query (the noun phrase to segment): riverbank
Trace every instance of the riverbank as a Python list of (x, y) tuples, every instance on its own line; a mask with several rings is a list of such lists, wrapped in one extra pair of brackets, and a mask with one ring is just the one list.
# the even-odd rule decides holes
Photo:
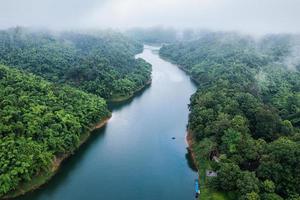
[[(188, 165), (185, 155), (187, 146), (183, 140), (169, 140), (173, 137), (180, 138), (186, 129), (186, 121), (188, 114), (187, 104), (189, 100), (189, 96), (196, 91), (196, 87), (185, 74), (175, 66), (160, 59), (156, 53), (152, 52), (151, 48), (146, 47), (143, 53), (137, 56), (149, 62), (153, 68), (151, 87), (147, 87), (136, 94), (134, 100), (130, 99), (121, 103), (109, 104), (113, 117), (101, 135), (92, 135), (85, 145), (63, 164), (56, 176), (43, 187), (22, 197), (23, 200), (37, 200), (70, 199), (74, 200), (91, 199), (99, 199), (99, 193), (102, 199), (119, 200), (121, 195), (114, 189), (120, 187), (120, 179), (123, 193), (121, 197), (125, 200), (138, 199), (170, 199), (175, 200), (194, 199), (193, 181), (197, 175)], [(174, 81), (170, 76), (181, 77), (181, 82)], [(159, 75), (166, 74), (166, 78)]]
[[(0, 198), (1, 199), (11, 199), (23, 195), (27, 193), (35, 190), (46, 184), (58, 171), (63, 161), (70, 157), (70, 156), (74, 154), (74, 150), (73, 152), (69, 152), (64, 154), (55, 156), (52, 163), (49, 167), (51, 169), (49, 172), (40, 174), (34, 177), (28, 182), (21, 183), (17, 189), (11, 192)], [(106, 125), (106, 124), (111, 117), (111, 115), (106, 118), (95, 124), (89, 127), (89, 131), (80, 135), (80, 141), (75, 151), (77, 151), (80, 147), (82, 145), (87, 141), (93, 131), (101, 128)], [(142, 90), (151, 84), (152, 80), (153, 79), (149, 79), (146, 83), (146, 84), (139, 88), (129, 95), (127, 96), (116, 97), (109, 100), (107, 101), (115, 103), (125, 101), (135, 96), (135, 94)]]
[(11, 199), (25, 194), (25, 193), (33, 191), (39, 188), (47, 183), (58, 171), (64, 160), (65, 160), (74, 154), (74, 152), (78, 150), (88, 139), (92, 132), (105, 126), (111, 117), (111, 113), (108, 117), (91, 126), (87, 132), (82, 134), (80, 138), (80, 141), (75, 151), (66, 153), (61, 155), (56, 155), (53, 160), (51, 166), (48, 167), (51, 169), (49, 172), (47, 172), (37, 175), (34, 177), (28, 182), (21, 183), (17, 189), (9, 193), (2, 197), (0, 198), (3, 199)]
[(205, 199), (206, 200), (234, 200), (235, 198), (234, 194), (217, 191), (210, 188), (209, 188), (206, 175), (206, 170), (210, 168), (210, 161), (205, 158), (201, 158), (200, 153), (198, 156), (196, 146), (197, 145), (193, 138), (191, 131), (187, 131), (186, 137), (186, 141), (188, 145), (189, 152), (191, 153), (191, 157), (198, 172), (198, 177), (200, 190), (201, 192), (198, 199), (201, 200)]
[(144, 85), (138, 88), (130, 94), (126, 96), (116, 96), (109, 99), (108, 102), (112, 103), (116, 103), (128, 100), (134, 97), (136, 93), (140, 92), (142, 90), (150, 85), (151, 85), (152, 81), (151, 77)]
[(181, 70), (185, 72), (196, 85), (200, 85), (200, 82), (195, 78), (191, 75), (190, 71), (189, 71), (182, 66), (181, 66), (177, 64), (173, 61), (170, 59), (159, 54), (159, 57), (164, 60), (169, 62), (176, 66)]
[[(210, 161), (205, 158), (202, 158), (200, 153), (197, 153), (197, 151), (201, 151), (201, 149), (197, 149), (197, 145), (195, 140), (194, 139), (190, 130), (187, 130), (186, 136), (186, 140), (188, 147), (189, 152), (191, 155), (192, 160), (193, 164), (196, 168), (198, 173), (198, 178), (200, 190), (201, 192), (198, 199), (213, 200), (232, 200), (236, 199), (231, 197), (233, 195), (225, 193), (213, 190), (208, 187), (206, 172), (207, 169), (210, 169)], [(193, 77), (190, 71), (174, 62), (170, 59), (159, 54), (159, 57), (171, 63), (176, 66), (181, 70), (184, 71), (197, 86), (197, 87), (202, 84), (194, 77)]]
[[(0, 198), (1, 199), (12, 199), (25, 194), (29, 192), (31, 192), (39, 188), (47, 183), (58, 171), (64, 160), (65, 160), (74, 154), (80, 147), (82, 145), (88, 140), (90, 136), (93, 131), (101, 128), (106, 125), (106, 124), (111, 117), (111, 113), (108, 117), (89, 127), (87, 132), (80, 135), (80, 139), (78, 144), (75, 150), (74, 151), (59, 155), (54, 156), (51, 166), (49, 166), (50, 171), (39, 174), (33, 177), (30, 181), (26, 182), (20, 183), (16, 190), (10, 192), (4, 196)], [(127, 96), (123, 96), (115, 97), (111, 99), (107, 100), (107, 102), (117, 103), (120, 102), (125, 101), (132, 98), (139, 92), (151, 84), (152, 80), (151, 77), (144, 85), (138, 88), (129, 95)]]

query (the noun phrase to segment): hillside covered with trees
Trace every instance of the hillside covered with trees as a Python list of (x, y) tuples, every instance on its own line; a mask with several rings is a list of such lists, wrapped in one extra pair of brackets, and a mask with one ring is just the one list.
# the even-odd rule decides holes
[(17, 189), (19, 184), (30, 181), (36, 176), (43, 174), (50, 173), (55, 157), (58, 158), (63, 155), (73, 152), (78, 146), (82, 138), (92, 127), (95, 123), (107, 119), (110, 115), (106, 105), (105, 100), (95, 95), (85, 93), (81, 91), (68, 86), (62, 86), (48, 82), (37, 76), (19, 71), (19, 70), (0, 65), (0, 106), (1, 110), (0, 115), (0, 196), (1, 196), (12, 190)]
[(140, 59), (135, 59), (134, 55), (144, 50), (142, 45), (118, 33), (110, 31), (78, 32), (55, 32), (17, 27), (0, 31), (0, 157), (0, 197), (9, 194), (14, 195), (14, 191), (27, 191), (42, 184), (50, 178), (62, 160), (76, 150), (82, 142), (86, 140), (95, 125), (108, 119), (111, 114), (107, 107), (106, 100), (119, 100), (128, 98), (151, 81), (151, 65)]
[[(229, 194), (234, 194), (235, 198), (250, 200), (278, 200), (283, 199), (296, 200), (300, 199), (300, 117), (300, 60), (295, 56), (299, 49), (299, 36), (291, 35), (268, 35), (258, 39), (234, 33), (209, 33), (203, 35), (197, 40), (189, 42), (183, 42), (163, 46), (160, 51), (161, 56), (168, 59), (177, 64), (191, 75), (198, 85), (198, 91), (191, 97), (188, 129), (193, 139), (194, 143), (192, 147), (196, 155), (196, 162), (200, 170), (200, 183), (202, 187), (202, 195), (208, 195), (214, 191), (219, 191)], [(217, 171), (217, 177), (206, 177), (204, 168)]]
[(135, 59), (134, 55), (142, 51), (143, 47), (142, 45), (118, 33), (110, 31), (78, 32), (64, 32), (36, 31), (29, 29), (17, 27), (16, 28), (0, 31), (0, 63), (9, 66), (16, 67), (35, 74), (55, 83), (64, 83), (78, 88), (84, 91), (95, 94), (104, 98), (110, 100), (131, 96), (134, 92), (147, 84), (151, 78), (151, 66), (142, 59)]

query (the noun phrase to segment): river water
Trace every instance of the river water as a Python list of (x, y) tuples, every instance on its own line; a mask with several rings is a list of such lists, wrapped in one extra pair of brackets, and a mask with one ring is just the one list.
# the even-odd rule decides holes
[(186, 127), (188, 116), (188, 105), (190, 96), (195, 92), (196, 87), (187, 75), (174, 65), (161, 59), (158, 55), (158, 48), (145, 46), (143, 53), (137, 55), (153, 65), (152, 85), (143, 90), (133, 99), (111, 107), (113, 114), (111, 119), (105, 127), (95, 132), (88, 141), (74, 155), (64, 162), (58, 173), (43, 187), (20, 198), (28, 200), (185, 200), (194, 199), (194, 180), (198, 175), (188, 166), (187, 152), (185, 138)]

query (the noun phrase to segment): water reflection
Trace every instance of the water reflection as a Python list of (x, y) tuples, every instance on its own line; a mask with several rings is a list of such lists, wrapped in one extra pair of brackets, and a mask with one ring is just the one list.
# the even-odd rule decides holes
[(134, 101), (140, 99), (144, 92), (151, 87), (151, 84), (149, 84), (139, 91), (132, 97), (124, 101), (118, 102), (108, 102), (108, 106), (111, 111), (117, 111), (130, 104)]
[(21, 198), (25, 200), (80, 200), (84, 199), (95, 200), (156, 200), (167, 199), (178, 200), (193, 199), (194, 195), (193, 187), (196, 174), (193, 169), (190, 157), (186, 149), (185, 134), (188, 115), (188, 109), (187, 105), (191, 94), (195, 92), (196, 88), (185, 73), (172, 64), (161, 59), (154, 51), (158, 49), (146, 46), (144, 52), (137, 56), (143, 58), (152, 64), (153, 71), (152, 84), (138, 93), (135, 97), (121, 103), (110, 103), (109, 107), (113, 112), (113, 116), (106, 126), (92, 134), (88, 141), (71, 157), (64, 162), (58, 174), (42, 188)]

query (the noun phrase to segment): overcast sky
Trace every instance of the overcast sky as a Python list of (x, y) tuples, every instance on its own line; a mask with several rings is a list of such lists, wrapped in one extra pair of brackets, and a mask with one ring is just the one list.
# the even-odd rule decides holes
[(109, 27), (114, 28), (147, 27), (161, 25), (178, 28), (201, 28), (217, 30), (237, 30), (250, 33), (289, 32), (300, 32), (300, 0), (0, 0), (0, 27), (1, 29), (18, 25), (24, 26), (45, 27), (55, 29), (94, 28), (105, 28)]

